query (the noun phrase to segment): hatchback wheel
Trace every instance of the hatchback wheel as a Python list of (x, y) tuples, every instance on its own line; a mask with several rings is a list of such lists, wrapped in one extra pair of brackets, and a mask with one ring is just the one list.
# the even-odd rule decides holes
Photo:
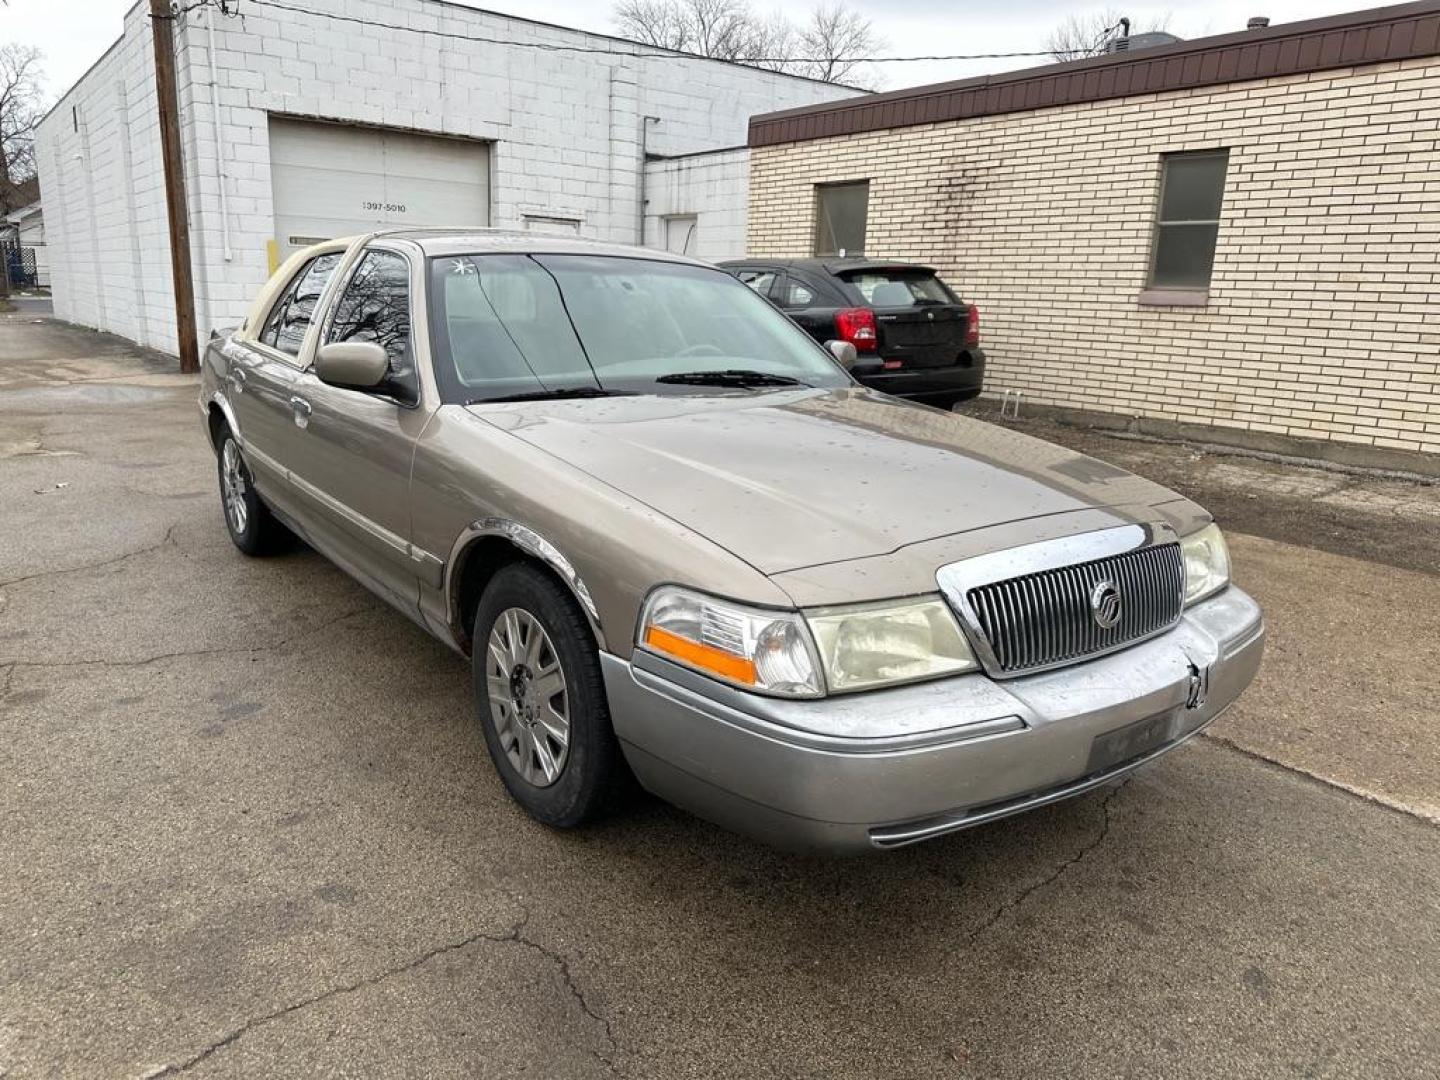
[(480, 722), (489, 753), (510, 794), (536, 819), (555, 828), (571, 828), (595, 816), (617, 791), (622, 774), (621, 757), (609, 719), (596, 646), (575, 599), (547, 574), (527, 564), (514, 564), (498, 572), (485, 591), (475, 612), (472, 667)]
[(287, 529), (277, 521), (255, 491), (249, 470), (240, 447), (232, 432), (227, 429), (222, 434), (218, 455), (219, 485), (227, 530), (236, 547), (249, 556), (257, 556), (271, 553), (286, 546), (291, 537)]

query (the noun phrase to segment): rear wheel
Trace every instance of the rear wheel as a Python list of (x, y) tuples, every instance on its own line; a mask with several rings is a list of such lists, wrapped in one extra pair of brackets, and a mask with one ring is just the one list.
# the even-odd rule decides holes
[(577, 603), (554, 579), (534, 566), (518, 563), (500, 569), (481, 597), (474, 622), (472, 668), (480, 723), (489, 753), (509, 793), (532, 817), (555, 828), (570, 828), (598, 815), (619, 790), (623, 775), (620, 752), (610, 722), (596, 646)]
[(273, 553), (287, 546), (292, 537), (288, 530), (274, 517), (255, 491), (251, 475), (238, 442), (227, 427), (222, 433), (217, 457), (221, 498), (227, 530), (235, 546), (247, 555), (260, 556)]

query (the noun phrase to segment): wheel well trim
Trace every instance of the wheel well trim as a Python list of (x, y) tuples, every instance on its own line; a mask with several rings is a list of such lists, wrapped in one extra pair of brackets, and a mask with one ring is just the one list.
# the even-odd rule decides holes
[[(223, 394), (217, 390), (210, 395), (209, 406), (219, 409), (229, 429), (240, 447), (244, 450), (245, 442), (232, 408)], [(212, 434), (212, 448), (217, 449), (214, 445), (214, 439)]]
[(457, 642), (465, 640), (463, 629), (465, 614), (459, 607), (460, 570), (465, 553), (472, 544), (487, 537), (498, 537), (506, 540), (518, 550), (544, 564), (558, 576), (579, 603), (602, 651), (608, 649), (597, 607), (590, 591), (571, 561), (549, 540), (532, 528), (510, 519), (495, 517), (486, 517), (474, 521), (461, 532), (454, 543), (445, 567), (444, 582), (447, 617), (451, 632)]

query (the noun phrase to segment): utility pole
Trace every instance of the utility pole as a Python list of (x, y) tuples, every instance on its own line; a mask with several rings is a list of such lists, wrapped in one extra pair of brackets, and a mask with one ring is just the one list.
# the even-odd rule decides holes
[(178, 103), (172, 26), (174, 17), (166, 0), (149, 0), (152, 25), (156, 94), (161, 134), (161, 145), (181, 373), (194, 373), (199, 369), (193, 280)]
[[(3, 143), (0, 143), (0, 220), (10, 211), (9, 196), (11, 189), (9, 177), (9, 167), (4, 150)], [(11, 291), (9, 272), (9, 257), (8, 246), (0, 234), (0, 300), (8, 299)]]

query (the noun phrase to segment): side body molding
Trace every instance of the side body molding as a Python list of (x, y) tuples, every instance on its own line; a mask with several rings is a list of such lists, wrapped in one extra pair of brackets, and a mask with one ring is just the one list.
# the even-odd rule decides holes
[(549, 566), (568, 587), (582, 608), (602, 651), (608, 651), (597, 608), (589, 590), (574, 566), (555, 545), (531, 528), (506, 518), (488, 517), (472, 522), (456, 539), (445, 567), (445, 589), (447, 620), (455, 641), (463, 640), (462, 626), (464, 614), (459, 608), (459, 569), (464, 552), (471, 543), (483, 537), (502, 537), (524, 552)]

